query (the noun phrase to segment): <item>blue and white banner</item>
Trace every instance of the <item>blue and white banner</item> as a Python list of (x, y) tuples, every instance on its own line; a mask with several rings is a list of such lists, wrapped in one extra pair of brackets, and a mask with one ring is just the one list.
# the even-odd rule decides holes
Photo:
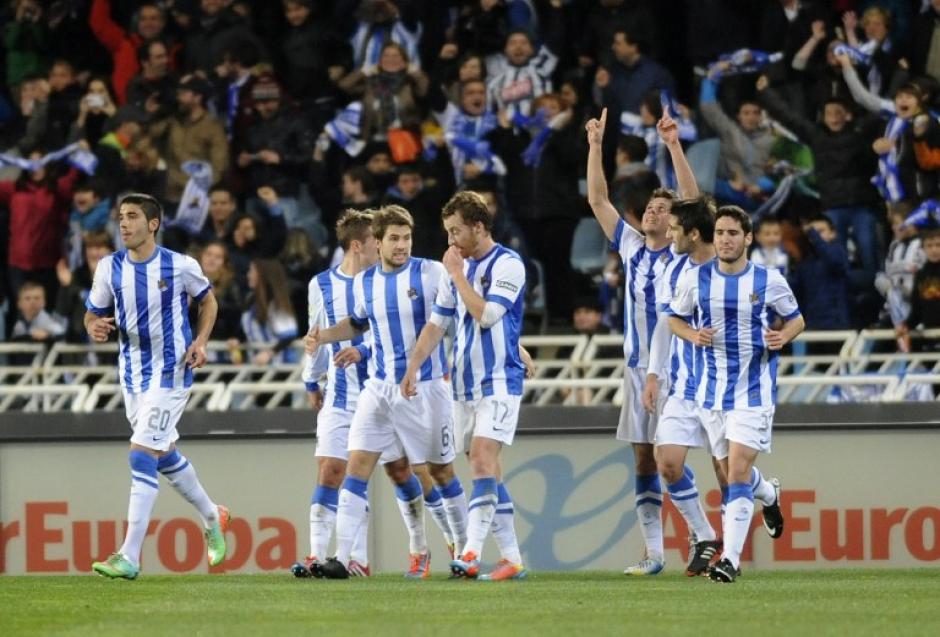
[(97, 157), (89, 150), (77, 142), (47, 154), (41, 158), (33, 160), (4, 153), (0, 155), (0, 166), (11, 166), (30, 171), (36, 170), (56, 161), (65, 160), (71, 166), (88, 175), (94, 175), (98, 162)]

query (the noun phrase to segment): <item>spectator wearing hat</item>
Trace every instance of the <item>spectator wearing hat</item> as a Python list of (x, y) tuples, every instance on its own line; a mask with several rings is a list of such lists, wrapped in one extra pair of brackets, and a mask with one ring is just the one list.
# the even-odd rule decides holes
[(178, 204), (188, 179), (181, 166), (184, 161), (195, 160), (207, 162), (211, 165), (215, 182), (222, 176), (229, 163), (229, 146), (222, 123), (214, 116), (208, 112), (206, 104), (212, 93), (212, 87), (206, 79), (197, 75), (187, 75), (182, 78), (177, 91), (177, 110), (174, 115), (153, 123), (148, 128), (148, 135), (163, 142), (165, 148), (163, 155), (167, 165), (168, 177), (166, 199), (171, 206)]
[[(243, 172), (248, 189), (253, 192), (262, 187), (270, 187), (276, 192), (287, 226), (303, 228), (319, 246), (325, 243), (328, 235), (320, 220), (320, 212), (301, 188), (301, 181), (307, 174), (313, 149), (312, 135), (304, 120), (284, 105), (280, 87), (272, 75), (263, 75), (254, 82), (251, 95), (256, 118), (245, 134), (245, 143), (237, 155), (237, 165)], [(256, 196), (247, 201), (247, 211), (257, 214), (262, 203)]]

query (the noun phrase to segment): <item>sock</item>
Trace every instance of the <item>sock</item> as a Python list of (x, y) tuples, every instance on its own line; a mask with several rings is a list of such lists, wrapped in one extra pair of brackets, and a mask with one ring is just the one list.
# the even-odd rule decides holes
[(776, 492), (772, 484), (763, 477), (761, 473), (756, 467), (752, 467), (751, 478), (751, 485), (754, 498), (759, 501), (765, 506), (770, 506), (776, 503)]
[(493, 520), (493, 534), (502, 558), (507, 560), (513, 564), (521, 564), (522, 560), (514, 525), (514, 509), (512, 500), (508, 491), (503, 483), (498, 483), (497, 488), (498, 499)]
[(395, 487), (398, 504), (409, 535), (409, 554), (423, 554), (427, 552), (427, 541), (425, 531), (424, 509), (423, 502), (423, 492), (420, 482), (413, 473), (407, 481)]
[(455, 476), (451, 482), (440, 489), (443, 497), (444, 508), (453, 538), (455, 555), (461, 555), (467, 542), (468, 510), (468, 504), (459, 479)]
[(727, 485), (720, 487), (721, 497), (721, 504), (720, 509), (722, 521), (722, 529), (726, 515), (727, 505), (728, 501), (729, 489)]
[(498, 499), (497, 492), (497, 480), (493, 477), (486, 477), (473, 480), (473, 489), (470, 497), (469, 506), (467, 540), (462, 555), (473, 552), (477, 559), (481, 559), (483, 546), (486, 536), (492, 524)]
[(657, 561), (663, 561), (664, 553), (662, 515), (662, 490), (659, 475), (643, 476), (637, 475), (636, 480), (636, 494), (635, 498), (637, 515), (641, 523), (641, 529), (645, 544), (648, 558)]
[(148, 528), (153, 507), (157, 497), (159, 488), (157, 466), (157, 458), (141, 451), (133, 450), (129, 452), (129, 461), (132, 479), (127, 516), (128, 522), (127, 533), (124, 542), (119, 551), (132, 563), (139, 566), (142, 544)]
[(159, 459), (157, 467), (158, 471), (167, 478), (171, 485), (181, 496), (195, 507), (202, 519), (205, 528), (209, 528), (218, 521), (218, 507), (209, 497), (200, 482), (193, 466), (187, 458), (174, 449), (171, 453)]
[(358, 532), (356, 536), (351, 550), (350, 559), (364, 566), (368, 566), (368, 518), (370, 510), (367, 504), (366, 509), (366, 515), (361, 524)]
[(735, 568), (739, 567), (740, 558), (749, 530), (754, 508), (753, 493), (750, 483), (734, 483), (729, 486), (727, 513), (724, 523), (724, 539), (723, 558), (729, 559)]
[(317, 485), (312, 496), (310, 510), (310, 555), (320, 560), (325, 559), (328, 547), (336, 520), (339, 496), (338, 489), (322, 485)]
[(424, 502), (425, 510), (430, 513), (433, 520), (441, 531), (446, 543), (453, 546), (453, 537), (449, 525), (440, 490), (436, 486), (432, 486), (431, 490), (424, 496)]
[(351, 476), (346, 476), (340, 491), (336, 523), (337, 544), (336, 549), (336, 557), (344, 566), (348, 566), (353, 545), (359, 533), (361, 527), (366, 521), (368, 513), (367, 490), (368, 481), (359, 479)]
[(694, 481), (694, 473), (686, 465), (683, 477), (674, 483), (666, 485), (671, 499), (687, 523), (690, 529), (695, 535), (698, 542), (716, 540), (716, 533), (708, 521), (700, 500), (698, 491)]

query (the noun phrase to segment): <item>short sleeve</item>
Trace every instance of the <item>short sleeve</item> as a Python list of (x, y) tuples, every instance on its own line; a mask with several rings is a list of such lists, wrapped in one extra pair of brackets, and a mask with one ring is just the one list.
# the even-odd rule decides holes
[(353, 285), (353, 293), (354, 301), (350, 319), (355, 323), (362, 324), (368, 320), (367, 311), (367, 307), (364, 289), (364, 274), (360, 273), (355, 277)]
[(491, 273), (491, 281), (485, 296), (485, 301), (498, 303), (510, 311), (523, 291), (525, 286), (525, 270), (521, 261), (516, 257), (509, 255), (498, 256)]
[(685, 319), (689, 319), (694, 313), (697, 303), (699, 268), (693, 268), (683, 273), (679, 278), (676, 288), (673, 292), (672, 297), (668, 305), (665, 309), (666, 314), (679, 317)]
[(110, 314), (112, 310), (114, 299), (113, 291), (110, 280), (111, 279), (112, 265), (114, 256), (111, 255), (101, 260), (96, 269), (91, 289), (86, 299), (86, 308), (91, 312), (99, 316), (104, 316)]
[(621, 258), (625, 263), (644, 247), (646, 238), (621, 218), (619, 219), (615, 228), (614, 237), (611, 243), (611, 248), (617, 251)]
[(801, 313), (793, 293), (786, 280), (778, 270), (774, 269), (768, 269), (768, 279), (765, 297), (765, 303), (785, 320), (790, 320), (800, 316)]
[(441, 274), (441, 278), (437, 288), (437, 292), (433, 308), (433, 313), (447, 318), (454, 317), (456, 313), (456, 299), (450, 278), (446, 273)]
[(211, 288), (211, 284), (204, 274), (200, 266), (196, 260), (188, 256), (184, 256), (181, 274), (183, 288), (187, 294), (197, 300), (201, 300), (208, 292)]

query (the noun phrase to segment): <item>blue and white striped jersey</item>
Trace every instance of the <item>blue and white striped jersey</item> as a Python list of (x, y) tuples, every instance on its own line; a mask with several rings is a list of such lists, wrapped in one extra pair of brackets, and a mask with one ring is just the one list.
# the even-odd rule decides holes
[(625, 270), (624, 355), (628, 368), (648, 368), (649, 348), (658, 317), (656, 299), (658, 283), (664, 274), (666, 267), (675, 256), (671, 245), (656, 251), (648, 249), (645, 244), (645, 237), (620, 218), (617, 224), (612, 246), (620, 254)]
[[(698, 379), (695, 370), (703, 368), (704, 350), (672, 334), (670, 340), (670, 351), (666, 369), (669, 388), (668, 396), (676, 395), (685, 400), (695, 401)], [(680, 277), (689, 270), (701, 267), (701, 263), (696, 265), (686, 253), (677, 257), (669, 263), (661, 280), (657, 295), (657, 301), (660, 312), (667, 312), (670, 304), (675, 295)], [(693, 326), (697, 328), (698, 311), (694, 310), (690, 322)]]
[[(368, 377), (371, 350), (368, 342), (361, 334), (350, 341), (341, 341), (320, 348), (314, 356), (306, 356), (302, 379), (308, 384), (316, 382), (325, 371), (327, 378), (324, 395), (324, 405), (349, 411), (355, 411), (359, 393)], [(331, 327), (351, 315), (354, 304), (353, 277), (345, 275), (337, 265), (314, 276), (308, 286), (309, 326), (323, 329)], [(334, 364), (333, 357), (341, 350), (350, 346), (357, 346), (363, 355), (362, 360), (357, 364), (341, 369)]]
[(704, 364), (701, 370), (695, 401), (704, 408), (726, 410), (739, 408), (770, 407), (776, 402), (776, 369), (779, 352), (770, 350), (765, 346), (764, 333), (778, 316), (788, 321), (800, 315), (798, 305), (784, 277), (775, 269), (768, 269), (749, 262), (744, 270), (734, 275), (723, 274), (716, 260), (697, 268), (688, 270), (680, 277), (675, 294), (667, 310), (669, 314), (689, 320), (698, 310), (701, 327), (715, 328), (711, 347), (704, 348)]
[(390, 24), (372, 24), (364, 21), (359, 23), (350, 40), (353, 52), (355, 68), (375, 67), (379, 64), (382, 47), (388, 42), (394, 42), (402, 46), (408, 55), (409, 63), (420, 69), (421, 64), (419, 44), (423, 30), (422, 26), (419, 22), (415, 31), (410, 30), (400, 20)]
[(506, 109), (511, 119), (516, 113), (531, 115), (531, 105), (534, 99), (552, 91), (551, 76), (558, 62), (557, 56), (543, 44), (537, 52), (525, 65), (519, 66), (512, 65), (504, 56), (496, 56), (493, 62), (487, 65), (490, 79), (487, 85), (488, 105), (498, 110)]
[[(241, 319), (241, 325), (247, 341), (251, 343), (264, 343), (274, 347), (279, 341), (298, 338), (298, 325), (293, 313), (277, 308), (272, 301), (268, 310), (266, 321), (262, 324), (256, 316), (253, 306), (243, 313)], [(271, 359), (271, 363), (293, 363), (297, 361), (296, 353), (290, 347), (278, 353)]]
[[(429, 319), (445, 271), (441, 263), (436, 261), (411, 257), (407, 263), (393, 271), (387, 272), (378, 264), (358, 274), (354, 282), (354, 307), (351, 318), (359, 324), (368, 320), (372, 334), (372, 355), (375, 379), (400, 384), (404, 377), (408, 360), (414, 349), (421, 331)], [(446, 369), (446, 355), (442, 342), (419, 370), (418, 381), (426, 381), (443, 377)]]
[(188, 316), (189, 296), (199, 302), (212, 287), (195, 259), (158, 246), (151, 257), (143, 262), (134, 262), (124, 250), (109, 255), (99, 262), (86, 303), (87, 309), (99, 316), (115, 316), (119, 342), (119, 375), (123, 388), (130, 393), (141, 393), (153, 388), (189, 388), (193, 380), (192, 369), (185, 364), (184, 356), (193, 339)]
[(445, 274), (433, 310), (438, 315), (456, 318), (452, 380), (454, 399), (467, 401), (489, 396), (521, 395), (525, 370), (519, 355), (519, 339), (521, 334), (524, 306), (525, 268), (518, 254), (497, 243), (486, 255), (479, 259), (464, 259), (464, 273), (476, 292), (487, 302), (496, 302), (507, 310), (498, 322), (489, 328), (484, 328), (473, 318), (449, 277)]

